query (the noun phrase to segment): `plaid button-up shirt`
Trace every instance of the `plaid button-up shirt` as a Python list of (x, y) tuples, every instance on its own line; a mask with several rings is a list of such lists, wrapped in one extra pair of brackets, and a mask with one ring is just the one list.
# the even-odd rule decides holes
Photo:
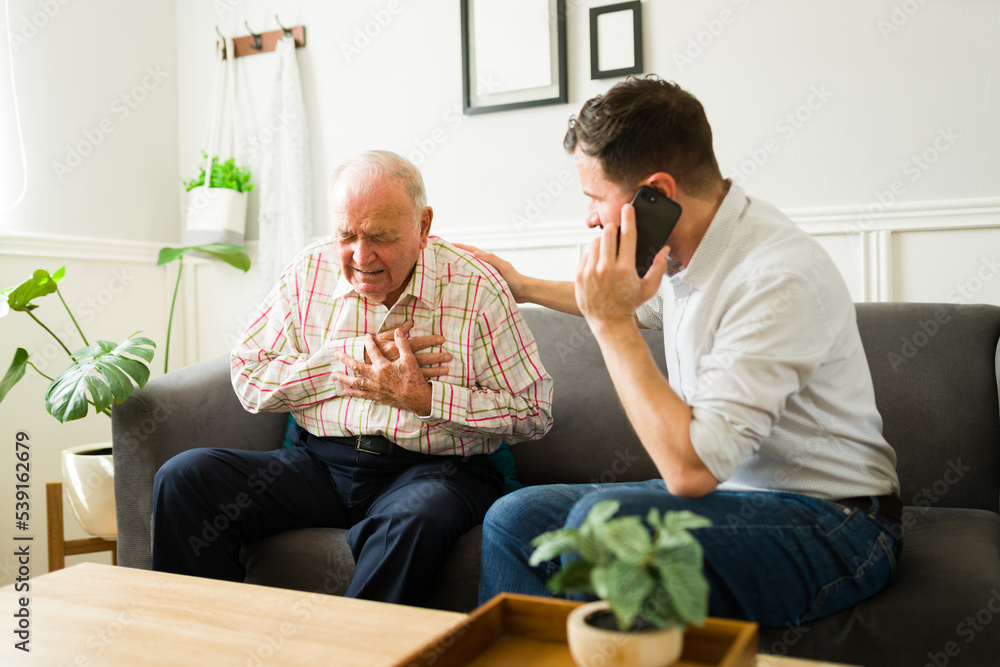
[[(318, 436), (381, 435), (405, 448), (423, 453), (468, 455), (494, 452), (504, 440), (510, 443), (542, 437), (551, 427), (552, 381), (541, 364), (535, 340), (496, 270), (433, 235), (422, 251), (406, 289), (391, 309), (358, 293), (342, 275), (332, 239), (310, 245), (295, 259), (266, 299), (232, 352), (232, 381), (238, 397), (248, 411), (292, 412), (300, 426)], [(364, 360), (364, 336), (392, 329), (411, 319), (415, 322), (408, 336), (441, 335), (446, 339), (442, 347), (453, 355), (446, 375), (432, 379), (432, 411), (425, 417), (370, 400), (340, 395), (341, 387), (329, 376), (332, 370), (351, 373), (335, 356), (336, 351)]]

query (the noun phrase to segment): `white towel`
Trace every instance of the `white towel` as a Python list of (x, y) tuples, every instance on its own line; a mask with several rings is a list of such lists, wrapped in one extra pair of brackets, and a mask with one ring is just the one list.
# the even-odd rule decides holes
[(262, 284), (261, 292), (265, 293), (272, 287), (285, 267), (308, 242), (312, 234), (311, 203), (311, 174), (307, 139), (308, 135), (306, 116), (293, 38), (285, 36), (276, 45), (277, 62), (272, 109), (265, 126), (273, 132), (273, 136), (263, 142), (263, 152), (259, 201), (259, 254), (256, 267)]

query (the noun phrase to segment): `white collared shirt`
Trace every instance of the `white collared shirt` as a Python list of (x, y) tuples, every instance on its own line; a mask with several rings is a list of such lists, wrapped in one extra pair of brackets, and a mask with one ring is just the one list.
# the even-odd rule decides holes
[(664, 279), (656, 296), (636, 313), (644, 326), (663, 329), (669, 381), (673, 389), (693, 410), (690, 435), (694, 449), (724, 490), (786, 491), (830, 499), (899, 493), (895, 453), (882, 436), (882, 419), (876, 408), (872, 380), (856, 323), (855, 308), (839, 271), (821, 246), (772, 205), (747, 196), (739, 186), (732, 185), (687, 267)]

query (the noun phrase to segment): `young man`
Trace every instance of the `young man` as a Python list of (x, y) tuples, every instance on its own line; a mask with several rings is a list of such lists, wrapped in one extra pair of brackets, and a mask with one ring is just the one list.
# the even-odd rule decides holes
[[(484, 526), (480, 598), (485, 601), (501, 590), (545, 595), (545, 582), (558, 563), (529, 567), (530, 542), (538, 533), (565, 525), (578, 526), (594, 503), (611, 498), (621, 501), (620, 513), (644, 516), (653, 505), (662, 511), (689, 510), (713, 520), (713, 526), (693, 531), (703, 548), (712, 615), (750, 619), (769, 626), (804, 622), (836, 612), (875, 594), (889, 582), (901, 550), (900, 507), (894, 452), (882, 437), (869, 370), (856, 326), (854, 305), (835, 266), (818, 244), (772, 206), (751, 197), (721, 176), (713, 151), (711, 130), (700, 102), (674, 84), (652, 77), (628, 80), (586, 103), (570, 125), (563, 145), (574, 157), (589, 204), (587, 226), (603, 230), (580, 265), (574, 284), (528, 279), (498, 257), (477, 252), (500, 269), (517, 299), (585, 316), (600, 347), (622, 406), (662, 478), (634, 484), (529, 487), (502, 499), (489, 511)], [(636, 227), (631, 197), (644, 184), (681, 204), (682, 216), (645, 277), (640, 280), (635, 267)], [(669, 380), (660, 373), (636, 327), (663, 328)]]
[[(419, 171), (405, 159), (385, 151), (370, 151), (348, 160), (335, 171), (329, 191), (336, 236), (307, 247), (283, 274), (232, 353), (232, 379), (237, 394), (247, 411), (292, 412), (297, 448), (260, 452), (214, 449), (194, 449), (169, 460), (157, 474), (154, 486), (153, 569), (242, 582), (246, 571), (239, 559), (240, 547), (285, 530), (310, 527), (349, 527), (348, 539), (357, 565), (347, 596), (409, 604), (424, 603), (456, 538), (480, 523), (502, 488), (502, 476), (488, 456), (503, 444), (540, 437), (551, 427), (551, 380), (539, 361), (536, 345), (515, 303), (491, 268), (429, 233), (433, 215)], [(215, 539), (203, 539), (204, 522), (214, 526), (222, 508), (230, 509)]]

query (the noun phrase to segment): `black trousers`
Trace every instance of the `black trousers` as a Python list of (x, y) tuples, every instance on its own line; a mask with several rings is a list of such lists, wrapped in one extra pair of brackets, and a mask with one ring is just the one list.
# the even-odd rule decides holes
[(263, 452), (211, 448), (191, 449), (167, 461), (156, 474), (153, 495), (152, 565), (154, 570), (243, 582), (247, 571), (239, 558), (241, 547), (283, 531), (313, 527), (345, 528), (357, 568), (346, 596), (413, 605), (423, 604), (433, 590), (435, 578), (458, 537), (479, 524), (502, 489), (502, 475), (486, 454), (469, 457), (429, 456), (416, 460), (370, 454), (314, 436), (299, 428), (296, 433), (301, 447)]

